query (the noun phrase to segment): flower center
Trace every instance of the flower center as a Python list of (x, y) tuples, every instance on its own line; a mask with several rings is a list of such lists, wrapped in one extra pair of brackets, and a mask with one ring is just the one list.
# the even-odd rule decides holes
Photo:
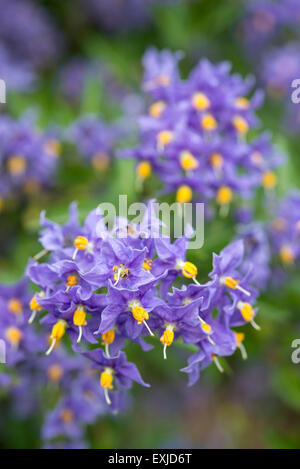
[(136, 172), (137, 176), (141, 179), (143, 180), (149, 178), (151, 174), (152, 170), (152, 168), (150, 162), (146, 161), (143, 161), (137, 165)]
[(6, 329), (5, 334), (6, 338), (11, 345), (15, 347), (19, 347), (18, 346), (23, 337), (23, 334), (21, 330), (13, 326)]
[(204, 115), (201, 120), (201, 125), (204, 130), (210, 131), (215, 130), (217, 126), (217, 122), (213, 115), (209, 113), (208, 113)]
[(200, 111), (206, 110), (210, 107), (211, 103), (210, 101), (204, 93), (198, 92), (192, 95), (192, 101), (193, 107), (197, 110), (202, 110)]
[(198, 161), (197, 160), (190, 151), (182, 151), (180, 155), (180, 163), (182, 168), (186, 171), (188, 171), (196, 169), (199, 165)]
[(185, 185), (183, 185), (179, 187), (176, 194), (176, 201), (179, 203), (186, 203), (190, 202), (193, 196), (193, 194), (192, 190), (189, 186)]
[(160, 118), (163, 112), (166, 107), (166, 103), (163, 101), (158, 101), (154, 103), (149, 107), (149, 113), (151, 116), (156, 118)]
[(49, 379), (54, 382), (59, 382), (62, 377), (64, 372), (62, 367), (58, 364), (52, 364), (48, 369), (47, 374)]
[(7, 164), (7, 168), (10, 174), (17, 176), (22, 174), (26, 171), (27, 163), (26, 159), (21, 155), (13, 155), (8, 159)]
[(11, 313), (15, 314), (16, 316), (22, 314), (23, 310), (23, 308), (22, 304), (18, 299), (14, 298), (13, 298), (8, 301), (8, 309), (9, 309)]
[(241, 134), (246, 134), (249, 130), (249, 126), (248, 122), (241, 116), (237, 115), (233, 117), (232, 123), (236, 130)]

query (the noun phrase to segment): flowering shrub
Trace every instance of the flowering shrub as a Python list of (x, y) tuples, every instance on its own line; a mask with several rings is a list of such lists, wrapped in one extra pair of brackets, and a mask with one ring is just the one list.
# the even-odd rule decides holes
[(0, 118), (0, 136), (1, 140), (0, 157), (0, 165), (1, 169), (0, 180), (0, 207), (5, 203), (5, 199), (22, 194), (37, 194), (41, 188), (46, 188), (53, 185), (53, 178), (57, 164), (57, 158), (60, 152), (60, 144), (53, 135), (40, 132), (36, 129), (32, 120), (25, 115), (21, 119), (17, 120), (3, 114)]
[[(254, 320), (256, 313), (254, 305), (258, 292), (252, 285), (253, 268), (248, 262), (246, 270), (244, 263), (244, 243), (239, 240), (228, 246), (218, 255), (214, 254), (212, 271), (208, 283), (200, 284), (197, 279), (197, 267), (188, 260), (188, 236), (183, 236), (172, 243), (170, 239), (160, 235), (160, 221), (153, 217), (150, 203), (141, 223), (136, 225), (123, 218), (117, 218), (112, 230), (108, 231), (103, 217), (96, 209), (90, 213), (82, 226), (78, 222), (76, 204), (71, 204), (69, 221), (63, 227), (46, 219), (43, 212), (41, 219), (40, 241), (43, 247), (43, 254), (50, 253), (47, 262), (39, 263), (31, 259), (27, 268), (27, 276), (39, 288), (30, 301), (31, 316), (29, 322), (33, 322), (36, 315), (40, 318), (45, 330), (50, 334), (49, 344), (45, 346), (46, 355), (50, 356), (66, 334), (71, 340), (74, 351), (91, 360), (93, 367), (99, 371), (100, 387), (108, 405), (117, 406), (119, 392), (130, 387), (133, 380), (147, 387), (134, 364), (128, 362), (123, 351), (127, 341), (137, 342), (144, 352), (157, 345), (154, 338), (148, 342), (145, 338), (157, 336), (162, 346), (163, 357), (167, 359), (167, 349), (179, 338), (185, 344), (193, 345), (196, 351), (188, 360), (188, 366), (182, 370), (189, 374), (189, 381), (192, 385), (198, 378), (200, 369), (206, 368), (212, 361), (223, 372), (219, 357), (230, 355), (239, 347), (245, 359), (247, 354), (243, 345), (244, 334), (234, 328), (250, 323), (254, 328), (260, 329)], [(186, 285), (179, 285), (186, 279), (191, 281)], [(93, 344), (93, 348), (86, 350), (87, 344)]]
[(185, 81), (179, 77), (178, 62), (181, 57), (179, 53), (174, 54), (165, 50), (161, 52), (152, 49), (145, 54), (143, 62), (145, 70), (144, 75), (143, 88), (152, 99), (148, 115), (140, 118), (139, 123), (140, 136), (138, 145), (135, 149), (122, 151), (119, 156), (136, 158), (137, 162), (136, 172), (139, 182), (147, 179), (153, 170), (163, 184), (163, 190), (167, 193), (175, 192), (177, 202), (204, 201), (212, 201), (226, 213), (231, 202), (239, 198), (248, 199), (253, 197), (255, 189), (260, 186), (270, 189), (276, 185), (276, 177), (274, 170), (281, 160), (272, 147), (269, 135), (263, 134), (254, 139), (247, 139), (248, 132), (259, 124), (255, 110), (261, 105), (262, 97), (261, 92), (256, 92), (251, 99), (247, 98), (253, 84), (251, 79), (244, 80), (238, 75), (230, 73), (230, 65), (226, 63), (214, 65), (207, 60), (201, 60)]

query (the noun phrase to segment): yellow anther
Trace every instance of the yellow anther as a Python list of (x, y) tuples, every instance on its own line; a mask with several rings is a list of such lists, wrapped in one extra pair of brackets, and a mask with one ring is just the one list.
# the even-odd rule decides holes
[(218, 124), (217, 123), (217, 122), (213, 115), (209, 113), (208, 113), (204, 115), (201, 120), (201, 125), (204, 130), (206, 130), (211, 131), (216, 129)]
[(98, 171), (104, 171), (108, 169), (110, 165), (110, 159), (108, 155), (106, 153), (102, 152), (97, 152), (99, 153), (94, 154), (91, 160), (92, 165), (95, 170)]
[(6, 338), (11, 345), (15, 347), (17, 347), (22, 339), (23, 338), (23, 334), (21, 330), (13, 326), (6, 329), (5, 334)]
[(51, 156), (52, 157), (57, 158), (60, 154), (62, 150), (62, 146), (60, 142), (55, 139), (51, 139), (47, 141), (46, 141), (44, 145), (44, 149), (47, 155)]
[(262, 180), (262, 184), (264, 188), (268, 189), (272, 189), (276, 186), (277, 182), (277, 177), (275, 173), (271, 171), (266, 171), (263, 175)]
[(295, 255), (291, 247), (287, 245), (283, 245), (285, 246), (282, 246), (279, 253), (280, 255), (280, 257), (283, 263), (288, 264), (293, 264), (295, 260)]
[(179, 187), (176, 193), (176, 202), (183, 203), (187, 203), (191, 201), (193, 196), (193, 192), (191, 188), (187, 185), (183, 185)]
[(241, 345), (241, 344), (244, 340), (245, 336), (245, 334), (240, 332), (236, 332), (234, 331), (235, 336), (236, 340), (237, 347)]
[(231, 289), (237, 289), (239, 282), (239, 280), (237, 280), (231, 277), (225, 277), (224, 280), (224, 285)]
[(168, 130), (166, 130), (159, 132), (157, 135), (157, 141), (160, 147), (164, 148), (166, 146), (173, 140), (173, 132)]
[(204, 93), (198, 92), (192, 96), (192, 103), (195, 109), (203, 111), (203, 110), (207, 110), (210, 106), (211, 105), (210, 101)]
[(112, 385), (114, 377), (113, 376), (113, 370), (109, 368), (106, 368), (105, 371), (102, 372), (100, 378), (100, 382), (101, 386), (105, 389), (113, 389), (113, 385)]
[(132, 309), (132, 314), (134, 318), (138, 323), (138, 324), (142, 324), (144, 320), (148, 320), (149, 319), (149, 315), (145, 309), (143, 307), (139, 306), (134, 306)]
[(253, 319), (255, 315), (255, 313), (252, 307), (249, 303), (245, 302), (239, 302), (238, 304), (238, 308), (240, 311), (243, 318), (246, 322), (251, 322)]
[(232, 190), (227, 186), (221, 186), (218, 190), (216, 197), (216, 200), (219, 205), (225, 205), (229, 204), (232, 200), (233, 196)]
[(241, 116), (237, 116), (234, 116), (232, 121), (233, 125), (238, 132), (242, 134), (246, 134), (249, 130), (249, 125), (247, 121)]
[(182, 151), (180, 155), (180, 163), (182, 168), (186, 171), (188, 171), (196, 169), (199, 165), (199, 164), (197, 160), (190, 151)]
[(163, 101), (158, 101), (154, 103), (149, 107), (149, 113), (151, 116), (156, 118), (160, 118), (163, 112), (166, 107), (166, 103)]
[(73, 316), (73, 324), (76, 326), (85, 326), (87, 325), (86, 318), (86, 312), (82, 309), (76, 309)]
[(65, 284), (67, 288), (70, 288), (78, 284), (77, 276), (73, 274), (67, 277), (66, 284)]
[(188, 262), (185, 262), (182, 268), (182, 274), (187, 278), (193, 278), (197, 276), (198, 271), (196, 266), (192, 263), (187, 261)]
[(245, 347), (243, 343), (245, 336), (245, 334), (240, 332), (237, 332), (233, 331), (236, 339), (236, 347), (240, 349), (242, 357), (245, 361), (247, 358), (247, 352)]
[(74, 241), (74, 245), (77, 250), (82, 250), (86, 249), (86, 248), (88, 244), (88, 239), (86, 237), (82, 236), (77, 236)]
[(145, 259), (142, 267), (146, 270), (148, 271), (151, 270), (152, 266), (152, 261), (153, 263), (152, 259)]
[(224, 161), (224, 160), (221, 154), (219, 153), (212, 153), (210, 157), (210, 162), (213, 168), (219, 170), (223, 167)]
[(251, 153), (250, 158), (253, 164), (257, 165), (258, 166), (262, 164), (263, 162), (263, 158), (262, 154), (258, 151), (253, 151), (255, 152)]
[(56, 382), (60, 381), (63, 375), (64, 371), (62, 367), (58, 364), (54, 364), (48, 367), (47, 373), (48, 377), (51, 381)]
[(144, 162), (139, 163), (136, 168), (136, 173), (139, 178), (143, 180), (149, 178), (151, 174), (152, 170), (152, 168), (151, 164), (147, 161), (142, 161)]
[(9, 300), (7, 305), (10, 312), (17, 316), (23, 313), (23, 306), (21, 302), (17, 299), (15, 298), (13, 298)]
[(158, 75), (155, 80), (158, 85), (162, 86), (166, 86), (170, 85), (171, 81), (171, 80), (170, 76), (166, 75)]
[(210, 325), (204, 322), (202, 322), (201, 325), (202, 330), (206, 333), (208, 333), (208, 334), (212, 332), (212, 329)]
[(42, 309), (42, 308), (38, 303), (36, 299), (36, 296), (38, 295), (35, 294), (30, 301), (29, 306), (32, 311), (41, 311)]
[(174, 334), (173, 330), (167, 328), (163, 333), (160, 339), (160, 342), (164, 345), (169, 346), (173, 343), (174, 339)]
[(55, 323), (52, 329), (50, 337), (50, 346), (47, 351), (45, 355), (49, 355), (52, 351), (55, 345), (61, 340), (65, 333), (67, 327), (67, 323), (63, 320), (60, 320), (56, 323)]
[(61, 420), (65, 423), (69, 423), (73, 422), (75, 417), (74, 414), (71, 409), (65, 408), (67, 409), (62, 410), (60, 414), (60, 416)]
[(234, 102), (235, 103), (235, 107), (239, 109), (244, 110), (248, 109), (250, 104), (249, 100), (245, 97), (237, 97)]
[(67, 324), (65, 321), (61, 320), (60, 320), (56, 323), (55, 323), (52, 329), (52, 330), (50, 338), (59, 341), (64, 335), (66, 330)]
[(25, 158), (21, 155), (12, 155), (7, 161), (7, 168), (10, 174), (15, 175), (15, 176), (23, 174), (26, 170), (27, 166), (27, 162)]
[(102, 345), (109, 345), (113, 343), (115, 339), (115, 330), (113, 329), (110, 330), (102, 334)]

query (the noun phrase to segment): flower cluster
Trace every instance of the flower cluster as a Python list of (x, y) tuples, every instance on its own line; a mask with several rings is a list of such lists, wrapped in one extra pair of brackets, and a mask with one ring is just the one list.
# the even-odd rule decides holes
[(77, 122), (73, 123), (67, 133), (67, 138), (76, 145), (79, 154), (83, 156), (86, 160), (90, 162), (93, 168), (97, 171), (102, 171), (108, 169), (113, 153), (113, 149), (116, 143), (118, 132), (116, 126), (104, 123), (101, 119), (93, 115), (87, 115), (80, 118)]
[[(157, 345), (155, 335), (159, 339), (164, 358), (167, 359), (167, 349), (179, 338), (185, 344), (193, 345), (197, 353), (189, 358), (187, 367), (181, 370), (189, 374), (191, 384), (195, 382), (201, 369), (213, 362), (223, 372), (219, 357), (233, 354), (238, 347), (245, 359), (246, 353), (243, 343), (244, 333), (235, 331), (236, 327), (251, 323), (255, 329), (259, 328), (254, 320), (256, 313), (254, 305), (258, 291), (252, 286), (253, 268), (248, 259), (244, 265), (244, 243), (240, 239), (227, 247), (218, 255), (214, 254), (210, 280), (203, 285), (197, 281), (197, 266), (188, 260), (189, 237), (185, 235), (172, 242), (169, 237), (161, 235), (161, 223), (155, 214), (152, 202), (149, 202), (142, 219), (136, 224), (118, 216), (110, 230), (99, 210), (91, 211), (82, 227), (78, 221), (76, 204), (71, 204), (69, 219), (65, 225), (61, 226), (48, 220), (42, 212), (40, 240), (43, 249), (38, 257), (48, 254), (48, 261), (41, 263), (32, 259), (27, 266), (27, 276), (39, 289), (30, 301), (31, 323), (37, 315), (50, 333), (50, 343), (45, 351), (50, 360), (53, 351), (65, 336), (69, 336), (75, 351), (90, 359), (99, 373), (101, 390), (108, 404), (118, 407), (121, 393), (132, 386), (132, 380), (147, 387), (135, 365), (127, 361), (123, 348), (128, 341), (135, 342), (145, 351)], [(188, 286), (182, 281), (189, 280)]]
[(138, 181), (143, 181), (154, 171), (163, 183), (164, 191), (168, 193), (176, 192), (176, 201), (183, 203), (193, 200), (208, 201), (213, 200), (226, 213), (231, 202), (239, 197), (243, 199), (250, 199), (257, 187), (273, 188), (276, 184), (274, 169), (282, 160), (274, 151), (268, 134), (262, 134), (258, 138), (250, 140), (247, 136), (250, 130), (259, 123), (255, 111), (262, 101), (262, 93), (256, 92), (250, 100), (247, 96), (253, 85), (252, 79), (243, 80), (239, 75), (230, 74), (230, 66), (227, 62), (214, 65), (205, 59), (200, 61), (186, 80), (180, 78), (178, 69), (179, 53), (173, 54), (166, 50), (159, 52), (152, 49), (146, 53), (143, 60), (145, 71), (143, 87), (152, 99), (148, 114), (139, 119), (140, 137), (138, 147), (121, 152), (120, 157), (135, 157), (138, 163), (136, 169)]
[[(96, 376), (88, 370), (88, 360), (82, 356), (71, 355), (64, 347), (56, 347), (50, 357), (45, 356), (44, 351), (48, 338), (43, 331), (36, 331), (30, 323), (32, 302), (28, 282), (25, 278), (16, 284), (10, 285), (0, 284), (0, 322), (1, 360), (5, 359), (5, 365), (0, 371), (0, 381), (1, 391), (5, 396), (9, 396), (9, 402), (14, 412), (22, 418), (43, 413), (45, 408), (51, 408), (43, 419), (42, 438), (46, 447), (57, 445), (78, 447), (86, 445), (83, 440), (85, 425), (94, 422), (107, 412), (107, 407)], [(118, 410), (126, 405), (126, 401), (123, 396), (119, 396)], [(114, 404), (110, 410), (114, 411), (116, 407)], [(5, 354), (3, 348), (3, 341), (5, 345)]]
[(60, 48), (60, 38), (53, 24), (43, 8), (30, 0), (0, 0), (0, 8), (1, 12), (0, 23), (0, 34), (1, 44), (16, 62), (30, 64), (34, 69), (43, 67), (47, 67), (57, 59), (58, 52)]
[(34, 124), (28, 115), (24, 115), (21, 119), (17, 120), (3, 114), (0, 118), (0, 138), (1, 142), (0, 149), (0, 202), (1, 208), (6, 199), (21, 193), (29, 194), (35, 194), (43, 187), (48, 187), (52, 185), (54, 172), (57, 164), (57, 160), (60, 150), (60, 144), (57, 140), (51, 133), (43, 133), (37, 130)]
[(272, 223), (269, 229), (271, 243), (274, 254), (279, 257), (284, 266), (292, 265), (300, 259), (300, 194), (295, 190), (279, 203), (279, 207)]

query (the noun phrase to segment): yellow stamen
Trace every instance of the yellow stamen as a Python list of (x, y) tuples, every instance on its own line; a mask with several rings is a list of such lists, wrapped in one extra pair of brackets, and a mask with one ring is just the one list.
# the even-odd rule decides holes
[(225, 205), (229, 204), (232, 200), (233, 196), (232, 190), (227, 186), (221, 186), (218, 190), (216, 197), (216, 200), (219, 205)]
[(77, 280), (77, 276), (72, 274), (68, 276), (65, 284), (67, 288), (68, 289), (69, 289), (74, 286), (77, 285), (78, 281)]
[(239, 285), (240, 281), (231, 277), (227, 276), (225, 277), (221, 277), (220, 282), (227, 287), (234, 290), (238, 289), (239, 290), (248, 296), (252, 295), (249, 292)]
[(201, 322), (201, 327), (204, 332), (209, 334), (210, 333), (212, 332), (212, 329), (210, 325), (204, 322), (202, 324)]
[(201, 125), (204, 130), (206, 130), (211, 131), (216, 129), (217, 125), (218, 125), (216, 120), (212, 114), (207, 113), (207, 114), (204, 115), (201, 120)]
[(180, 203), (187, 203), (191, 201), (193, 196), (193, 194), (192, 190), (189, 186), (185, 185), (183, 185), (179, 187), (176, 194), (176, 201)]
[(280, 252), (280, 257), (284, 264), (293, 264), (295, 260), (295, 255), (291, 247), (287, 245), (285, 245), (281, 247)]
[(74, 241), (74, 245), (77, 250), (85, 250), (88, 244), (88, 239), (86, 237), (82, 236), (77, 236)]
[(134, 306), (132, 309), (132, 314), (134, 318), (138, 323), (138, 324), (142, 324), (144, 320), (148, 320), (149, 319), (149, 315), (145, 309), (143, 307), (139, 306)]
[(203, 111), (203, 110), (207, 110), (210, 106), (211, 105), (210, 101), (204, 93), (198, 92), (192, 96), (192, 103), (195, 109)]
[(152, 168), (151, 164), (147, 161), (143, 161), (137, 165), (136, 172), (137, 176), (141, 179), (143, 180), (149, 178), (151, 174), (152, 170)]
[(41, 311), (42, 309), (42, 308), (38, 303), (36, 299), (36, 295), (37, 297), (36, 293), (32, 298), (29, 304), (30, 309), (33, 311)]
[(100, 378), (100, 382), (101, 386), (105, 389), (113, 389), (113, 384), (112, 384), (114, 379), (113, 374), (113, 370), (110, 368), (105, 368), (105, 371), (102, 372)]
[(62, 367), (58, 364), (53, 364), (48, 368), (47, 373), (48, 377), (51, 381), (56, 382), (60, 381), (63, 375), (64, 371)]
[(171, 80), (170, 76), (166, 75), (161, 75), (157, 76), (155, 81), (156, 81), (157, 84), (162, 86), (166, 86), (170, 85), (171, 81)]
[(169, 144), (173, 139), (173, 132), (171, 131), (166, 130), (159, 132), (157, 136), (157, 140), (159, 147), (163, 148)]
[(113, 329), (110, 330), (102, 334), (102, 345), (109, 345), (113, 343), (115, 339), (115, 330)]
[(153, 263), (152, 259), (145, 259), (143, 264), (142, 267), (146, 270), (148, 271), (151, 270), (152, 266), (152, 261)]
[(277, 177), (275, 173), (271, 171), (267, 171), (263, 174), (262, 183), (263, 187), (266, 189), (272, 189), (276, 186), (277, 182)]
[(241, 116), (238, 116), (238, 115), (233, 118), (232, 122), (235, 128), (238, 132), (242, 134), (246, 134), (249, 130), (249, 125), (247, 121)]
[(80, 343), (82, 336), (82, 326), (86, 326), (87, 324), (86, 317), (86, 313), (83, 308), (79, 308), (75, 310), (73, 317), (73, 324), (79, 328), (79, 333), (77, 341), (77, 343)]
[(224, 160), (221, 154), (217, 153), (213, 153), (210, 157), (210, 162), (213, 168), (219, 170), (223, 167), (224, 161)]
[(54, 139), (49, 139), (51, 140), (46, 141), (44, 145), (44, 149), (46, 154), (52, 157), (57, 158), (60, 154), (62, 150), (62, 146), (60, 142)]
[(71, 409), (65, 408), (67, 409), (62, 410), (60, 414), (60, 416), (61, 420), (65, 423), (69, 423), (73, 422), (75, 417), (74, 414)]
[(170, 346), (173, 342), (174, 338), (174, 334), (173, 330), (169, 329), (166, 329), (163, 333), (160, 339), (161, 343), (164, 345)]
[(156, 118), (160, 118), (163, 112), (166, 107), (166, 103), (163, 101), (158, 101), (154, 103), (149, 107), (149, 113), (151, 116)]
[(164, 359), (167, 359), (166, 351), (167, 347), (171, 345), (173, 343), (174, 339), (174, 334), (173, 329), (174, 331), (174, 325), (172, 324), (168, 324), (165, 330), (160, 338), (160, 342), (164, 345), (163, 352)]
[(243, 110), (244, 110), (248, 109), (250, 104), (249, 100), (245, 97), (237, 97), (234, 102), (236, 107), (237, 108)]
[(192, 263), (187, 261), (187, 262), (184, 263), (182, 270), (182, 274), (187, 278), (193, 278), (197, 276), (198, 271), (196, 266)]
[(180, 155), (180, 163), (182, 168), (186, 171), (188, 171), (196, 169), (199, 165), (198, 161), (197, 160), (190, 151), (182, 151)]
[(13, 326), (6, 329), (5, 334), (6, 338), (10, 344), (14, 347), (18, 347), (21, 340), (22, 340), (23, 336), (23, 334), (21, 330)]
[(51, 343), (49, 348), (46, 353), (46, 355), (49, 355), (52, 351), (57, 342), (61, 340), (65, 333), (67, 327), (67, 323), (63, 320), (59, 320), (58, 322), (54, 324), (50, 337)]
[(261, 328), (255, 323), (253, 319), (255, 315), (255, 313), (252, 307), (249, 303), (245, 302), (239, 301), (237, 305), (237, 307), (240, 311), (243, 318), (246, 322), (250, 322), (253, 327), (258, 330)]
[(21, 155), (13, 155), (8, 159), (7, 164), (7, 168), (9, 172), (13, 175), (17, 176), (23, 174), (26, 170), (27, 166), (27, 162), (25, 158)]
[(17, 316), (22, 314), (23, 310), (23, 308), (22, 304), (18, 299), (14, 298), (13, 298), (8, 301), (8, 308), (10, 312)]

